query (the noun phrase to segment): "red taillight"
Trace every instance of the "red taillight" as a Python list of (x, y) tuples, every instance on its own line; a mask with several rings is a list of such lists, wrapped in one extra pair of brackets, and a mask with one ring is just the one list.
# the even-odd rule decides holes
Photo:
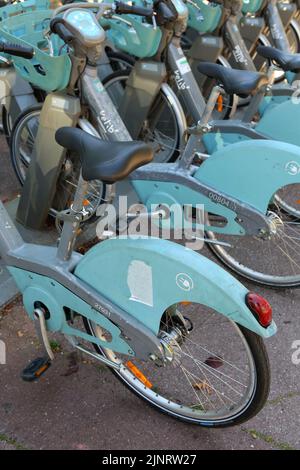
[(260, 325), (266, 328), (271, 325), (272, 319), (272, 308), (268, 301), (261, 296), (253, 292), (249, 292), (246, 296), (246, 303), (250, 310), (254, 314)]

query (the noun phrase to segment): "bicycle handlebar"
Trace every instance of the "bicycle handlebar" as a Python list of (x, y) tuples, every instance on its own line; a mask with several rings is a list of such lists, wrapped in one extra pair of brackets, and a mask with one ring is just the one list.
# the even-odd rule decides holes
[(58, 35), (65, 43), (69, 43), (73, 41), (75, 37), (65, 26), (63, 18), (59, 17), (55, 18), (53, 18), (50, 23), (50, 31)]
[(17, 44), (0, 42), (0, 52), (2, 52), (6, 53), (10, 55), (22, 57), (26, 59), (30, 59), (33, 58), (34, 54), (34, 50), (32, 47), (28, 46), (22, 46)]
[(153, 9), (149, 8), (146, 8), (133, 5), (129, 5), (121, 2), (115, 2), (115, 13), (118, 14), (131, 14), (139, 16), (150, 17), (154, 16), (153, 15)]

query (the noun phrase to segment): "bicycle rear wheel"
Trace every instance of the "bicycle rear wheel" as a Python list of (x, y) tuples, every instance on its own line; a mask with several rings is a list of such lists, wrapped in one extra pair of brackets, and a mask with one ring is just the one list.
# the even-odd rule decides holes
[(277, 205), (281, 209), (291, 216), (295, 218), (300, 220), (300, 184), (295, 183), (284, 188), (277, 192), (274, 198)]
[[(281, 209), (280, 205), (274, 201), (268, 214), (271, 222), (276, 232), (268, 240), (262, 236), (237, 236), (218, 234), (211, 231), (207, 231), (208, 246), (217, 257), (230, 269), (246, 278), (261, 284), (276, 287), (295, 287), (300, 285), (300, 221), (291, 216)], [(220, 227), (227, 223), (225, 220), (213, 215), (209, 215), (209, 224)]]
[[(171, 315), (168, 310), (163, 315), (160, 327), (160, 334), (169, 333), (182, 325), (182, 320), (189, 325), (189, 332), (171, 346), (176, 350), (175, 360), (163, 367), (150, 360), (146, 362), (135, 359), (128, 361), (127, 357), (115, 354), (113, 351), (95, 346), (96, 351), (121, 366), (119, 371), (111, 369), (118, 379), (134, 393), (156, 409), (182, 421), (203, 426), (218, 427), (230, 426), (244, 422), (259, 412), (266, 402), (269, 393), (270, 375), (268, 356), (262, 339), (255, 334), (224, 317), (217, 312), (202, 305), (196, 304), (184, 305), (180, 303)], [(105, 339), (105, 332), (85, 318), (84, 323), (88, 333), (98, 338)]]

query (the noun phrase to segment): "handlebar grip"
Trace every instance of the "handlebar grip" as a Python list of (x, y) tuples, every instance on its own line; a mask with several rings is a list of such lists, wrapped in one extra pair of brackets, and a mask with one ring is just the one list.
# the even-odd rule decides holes
[[(62, 5), (66, 5), (74, 3), (78, 3), (77, 2), (76, 0), (63, 0), (61, 1)], [(89, 1), (87, 0), (81, 0), (79, 1), (83, 3)]]
[(6, 53), (10, 55), (22, 57), (26, 59), (30, 59), (33, 58), (34, 54), (34, 50), (32, 47), (28, 46), (22, 46), (18, 44), (8, 43), (0, 43), (0, 52), (2, 52)]
[(68, 30), (64, 24), (64, 20), (61, 18), (55, 18), (51, 20), (50, 25), (50, 30), (54, 33), (58, 35), (64, 42), (69, 43), (73, 41), (74, 39), (74, 35)]
[(67, 5), (75, 2), (73, 1), (75, 0), (62, 0), (61, 3), (63, 5)]
[(116, 14), (130, 14), (147, 17), (152, 17), (153, 15), (153, 9), (149, 8), (146, 8), (133, 5), (128, 5), (124, 3), (120, 2), (115, 2), (116, 7), (115, 10)]

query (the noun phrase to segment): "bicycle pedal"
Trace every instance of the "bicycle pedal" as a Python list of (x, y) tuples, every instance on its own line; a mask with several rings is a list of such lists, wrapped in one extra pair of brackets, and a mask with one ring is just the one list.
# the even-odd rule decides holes
[(51, 365), (51, 361), (49, 358), (45, 357), (40, 357), (35, 359), (22, 371), (21, 376), (22, 380), (30, 382), (39, 379), (44, 373), (47, 369), (48, 370)]

